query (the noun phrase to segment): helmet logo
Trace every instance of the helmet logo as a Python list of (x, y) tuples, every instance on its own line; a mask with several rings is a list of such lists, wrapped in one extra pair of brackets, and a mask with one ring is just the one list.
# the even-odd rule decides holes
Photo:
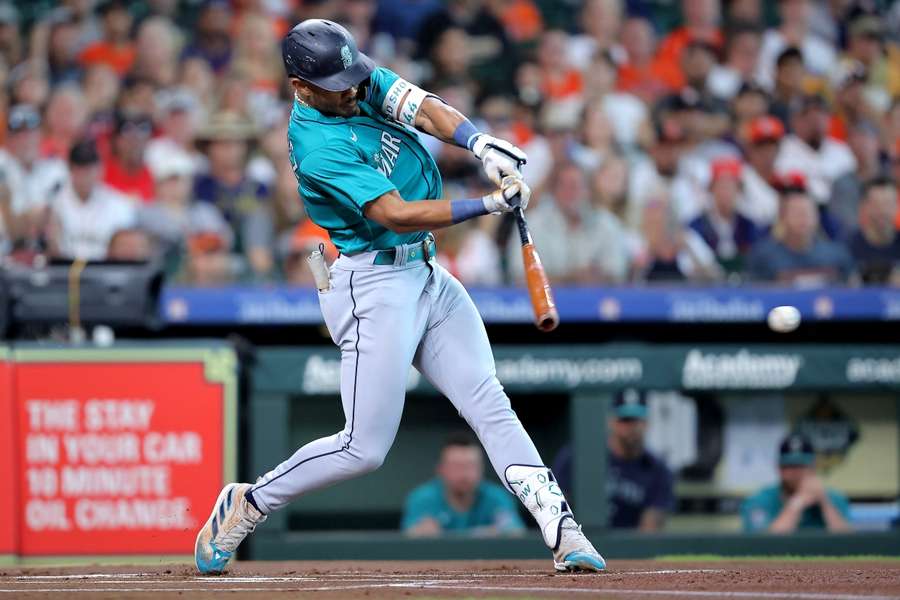
[(345, 69), (349, 68), (353, 61), (351, 52), (348, 45), (344, 45), (341, 49), (341, 60)]

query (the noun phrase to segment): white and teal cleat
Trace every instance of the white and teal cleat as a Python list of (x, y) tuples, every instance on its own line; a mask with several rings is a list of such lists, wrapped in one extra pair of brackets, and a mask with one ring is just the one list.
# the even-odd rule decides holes
[(198, 534), (195, 545), (195, 563), (200, 573), (214, 575), (222, 573), (239, 545), (248, 534), (252, 532), (259, 523), (265, 521), (266, 517), (247, 501), (245, 495), (250, 488), (250, 484), (231, 483), (225, 486), (218, 496), (210, 518)]
[(605, 560), (597, 551), (581, 530), (581, 526), (576, 523), (571, 517), (563, 517), (560, 525), (559, 536), (559, 544), (554, 554), (554, 565), (557, 571), (568, 572), (580, 572), (584, 571), (597, 572), (603, 571), (606, 566)]

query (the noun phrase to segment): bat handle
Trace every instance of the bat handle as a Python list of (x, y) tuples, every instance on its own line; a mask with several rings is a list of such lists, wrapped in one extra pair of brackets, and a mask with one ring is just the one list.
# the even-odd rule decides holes
[(520, 198), (518, 194), (511, 199), (510, 198), (510, 203), (513, 207), (513, 215), (515, 216), (522, 246), (523, 245), (532, 243), (532, 238), (525, 218), (524, 211), (519, 204)]

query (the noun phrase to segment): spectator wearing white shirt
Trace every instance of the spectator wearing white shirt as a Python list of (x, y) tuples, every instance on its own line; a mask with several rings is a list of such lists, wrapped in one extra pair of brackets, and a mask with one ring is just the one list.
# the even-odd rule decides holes
[(828, 136), (830, 117), (824, 97), (817, 95), (806, 95), (791, 118), (792, 133), (783, 139), (775, 163), (775, 168), (778, 173), (799, 172), (805, 176), (809, 193), (820, 205), (828, 202), (833, 182), (843, 175), (856, 169), (857, 162), (847, 144)]
[(599, 51), (593, 58), (584, 73), (585, 106), (600, 105), (610, 122), (616, 142), (626, 153), (634, 153), (641, 141), (649, 136), (648, 108), (636, 95), (616, 90), (618, 67), (612, 54), (606, 51)]
[(569, 59), (572, 65), (581, 70), (586, 70), (599, 54), (604, 53), (608, 54), (618, 62), (625, 62), (625, 51), (618, 43), (618, 37), (622, 22), (623, 14), (623, 0), (585, 0), (580, 15), (579, 22), (582, 33), (571, 36), (568, 46)]
[(770, 88), (774, 83), (774, 73), (776, 60), (783, 50), (791, 46), (796, 46), (801, 52), (806, 70), (818, 77), (827, 77), (836, 63), (836, 54), (833, 46), (809, 29), (811, 10), (811, 0), (779, 0), (778, 6), (781, 23), (778, 28), (766, 31), (763, 36), (757, 73), (758, 82)]
[(61, 258), (96, 261), (105, 259), (110, 242), (116, 232), (133, 226), (136, 218), (134, 206), (128, 199), (101, 182), (101, 164), (99, 154), (93, 140), (88, 139), (76, 142), (69, 154), (70, 181), (56, 197), (51, 206), (50, 244), (52, 253)]
[(645, 159), (636, 161), (631, 170), (628, 187), (628, 202), (626, 214), (626, 223), (631, 229), (640, 230), (645, 205), (662, 190), (668, 190), (673, 212), (680, 223), (685, 223), (697, 216), (702, 209), (702, 204), (698, 199), (702, 194), (695, 180), (688, 174), (693, 172), (687, 156), (691, 149), (687, 132), (682, 119), (670, 116), (662, 119), (656, 126), (656, 142), (649, 147), (650, 160)]
[(19, 234), (29, 238), (36, 237), (43, 220), (46, 207), (65, 185), (67, 174), (65, 162), (57, 159), (40, 158), (41, 120), (38, 110), (30, 105), (15, 105), (9, 112), (7, 120), (8, 133), (4, 147), (0, 149), (0, 181), (9, 194), (11, 212), (19, 224)]
[(147, 144), (145, 152), (145, 160), (148, 165), (164, 160), (165, 156), (174, 153), (181, 154), (187, 152), (194, 166), (194, 173), (206, 171), (207, 163), (205, 156), (194, 148), (195, 137), (204, 118), (203, 107), (191, 91), (183, 87), (169, 89), (157, 94), (157, 100), (160, 107), (158, 123), (160, 135), (150, 140)]
[(755, 82), (761, 41), (761, 34), (759, 29), (754, 23), (736, 23), (727, 30), (726, 35), (725, 58), (723, 63), (714, 65), (707, 80), (707, 86), (711, 93), (722, 100), (731, 100), (738, 92), (745, 82)]
[[(589, 185), (586, 176), (574, 162), (556, 163), (551, 180), (550, 190), (552, 197), (543, 198), (533, 211), (529, 222), (536, 245), (540, 247), (542, 262), (549, 278), (560, 283), (598, 284), (623, 281), (627, 274), (628, 260), (624, 230), (616, 218), (607, 211), (597, 211), (591, 206)], [(517, 235), (511, 237), (507, 246), (508, 264), (514, 281), (524, 281), (520, 242)]]

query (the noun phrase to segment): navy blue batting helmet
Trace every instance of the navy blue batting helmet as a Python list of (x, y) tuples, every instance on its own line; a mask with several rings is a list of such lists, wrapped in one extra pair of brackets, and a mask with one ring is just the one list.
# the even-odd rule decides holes
[(370, 76), (375, 67), (374, 62), (357, 48), (355, 41), (349, 31), (339, 24), (323, 19), (308, 19), (295, 26), (284, 38), (282, 44), (282, 54), (286, 72), (289, 77), (296, 77), (328, 91), (343, 91), (355, 86)]

